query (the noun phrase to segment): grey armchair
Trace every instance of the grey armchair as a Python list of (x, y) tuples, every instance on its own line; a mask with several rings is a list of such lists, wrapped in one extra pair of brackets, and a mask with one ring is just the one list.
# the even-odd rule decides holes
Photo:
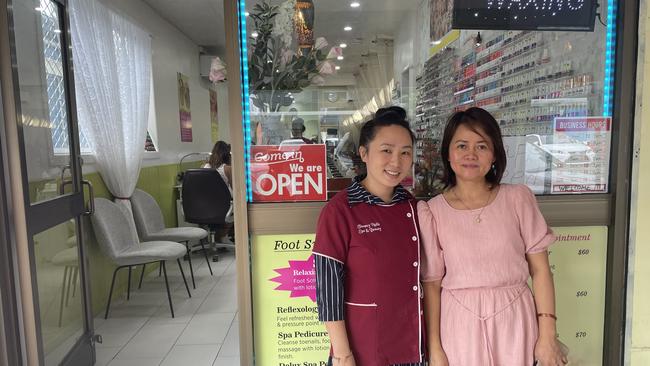
[(187, 251), (181, 243), (166, 241), (160, 241), (140, 242), (134, 229), (128, 218), (129, 213), (123, 207), (103, 198), (96, 198), (95, 203), (95, 211), (91, 217), (94, 232), (101, 249), (117, 266), (113, 273), (105, 315), (106, 319), (108, 315), (117, 272), (121, 269), (128, 267), (129, 272), (127, 290), (127, 301), (130, 296), (131, 272), (132, 267), (143, 264), (159, 262), (163, 270), (169, 304), (172, 317), (174, 317), (174, 313), (165, 264), (167, 260), (176, 259), (189, 297), (192, 297), (181, 265), (180, 259)]
[[(191, 251), (189, 242), (193, 240), (198, 240), (202, 248), (211, 276), (213, 274), (204, 244), (202, 239), (208, 237), (208, 232), (202, 228), (194, 227), (184, 227), (166, 228), (161, 210), (154, 198), (146, 192), (136, 188), (131, 198), (131, 202), (133, 210), (133, 214), (139, 237), (143, 241), (165, 241), (184, 242), (189, 263), (193, 288), (196, 288), (191, 255)], [(144, 264), (141, 276), (144, 272)]]

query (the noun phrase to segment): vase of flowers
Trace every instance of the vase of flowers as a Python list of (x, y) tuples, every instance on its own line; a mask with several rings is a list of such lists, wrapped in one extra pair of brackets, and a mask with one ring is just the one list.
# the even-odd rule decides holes
[(278, 5), (270, 5), (267, 1), (255, 5), (250, 15), (257, 35), (251, 39), (252, 50), (249, 62), (249, 85), (251, 102), (261, 114), (261, 130), (257, 137), (258, 143), (269, 144), (279, 144), (281, 140), (290, 136), (287, 129), (280, 121), (279, 113), (282, 107), (289, 107), (293, 102), (293, 96), (311, 85), (323, 85), (325, 77), (335, 72), (334, 58), (342, 55), (342, 49), (336, 46), (326, 50), (328, 44), (326, 39), (322, 37), (316, 39), (312, 47), (303, 47), (299, 50), (293, 47), (294, 33), (294, 17), (296, 10), (296, 0), (288, 0)]

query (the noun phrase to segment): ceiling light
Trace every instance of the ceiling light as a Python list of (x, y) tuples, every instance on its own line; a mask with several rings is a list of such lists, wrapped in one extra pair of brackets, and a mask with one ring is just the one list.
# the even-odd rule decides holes
[(36, 7), (35, 10), (40, 12), (44, 9), (42, 7)]
[(335, 65), (335, 70), (340, 70), (341, 68), (341, 67), (337, 65), (336, 67)]
[(352, 29), (352, 27), (350, 26), (345, 26), (344, 29), (344, 31), (351, 31)]
[(355, 1), (356, 2), (351, 2), (350, 5), (352, 8), (356, 8), (360, 6), (360, 3)]
[(247, 10), (244, 14), (247, 18), (250, 14)]
[(343, 60), (344, 58), (344, 56), (339, 56), (338, 55), (337, 60)]
[(347, 46), (347, 44), (345, 43), (341, 43), (340, 46), (342, 48), (346, 48)]
[(56, 29), (52, 32), (59, 34), (57, 33), (61, 33), (61, 30), (57, 29)]
[(257, 38), (259, 36), (258, 32), (255, 31), (251, 33), (251, 37), (253, 38)]
[(441, 40), (435, 40), (437, 41), (433, 41), (432, 40), (431, 45), (439, 45), (441, 42)]

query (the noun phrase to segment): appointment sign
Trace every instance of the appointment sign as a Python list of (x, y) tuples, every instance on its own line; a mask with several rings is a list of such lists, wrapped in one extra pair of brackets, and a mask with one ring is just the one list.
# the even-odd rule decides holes
[(452, 22), (452, 27), (459, 29), (527, 30), (580, 31), (593, 31), (595, 19), (597, 0), (454, 0)]
[(326, 149), (324, 144), (303, 144), (301, 145), (259, 145), (251, 146), (251, 176), (254, 202), (315, 201), (327, 201), (327, 180)]

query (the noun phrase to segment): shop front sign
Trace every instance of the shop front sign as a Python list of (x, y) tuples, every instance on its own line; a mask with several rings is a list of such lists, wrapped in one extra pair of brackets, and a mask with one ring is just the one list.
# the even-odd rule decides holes
[(258, 202), (327, 201), (327, 173), (325, 144), (301, 144), (299, 145), (261, 145), (251, 146), (251, 176), (253, 192), (253, 201)]

